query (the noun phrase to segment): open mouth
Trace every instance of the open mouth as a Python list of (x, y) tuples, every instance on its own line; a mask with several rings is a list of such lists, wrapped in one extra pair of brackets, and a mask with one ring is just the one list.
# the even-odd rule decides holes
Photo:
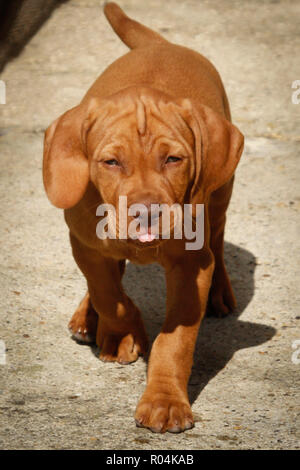
[(160, 244), (168, 239), (172, 239), (174, 235), (174, 227), (173, 225), (166, 230), (162, 230), (162, 228), (159, 223), (159, 225), (149, 225), (151, 226), (143, 225), (139, 226), (137, 231), (128, 229), (126, 237), (119, 237), (119, 230), (117, 237), (123, 240), (140, 247), (149, 247), (156, 246)]
[(142, 243), (149, 243), (155, 240), (156, 239), (155, 235), (149, 234), (148, 233), (143, 235), (142, 235), (138, 237), (138, 241), (140, 241)]
[(143, 226), (136, 231), (132, 232), (129, 231), (127, 240), (130, 244), (140, 248), (154, 247), (160, 244), (165, 241), (161, 232), (158, 227), (152, 226), (147, 227)]
[(145, 231), (137, 233), (133, 236), (128, 238), (127, 241), (128, 241), (141, 248), (154, 247), (159, 245), (163, 243), (167, 240), (171, 238), (173, 238), (172, 235), (165, 233), (157, 232), (153, 232), (149, 229), (148, 231)]
[(132, 241), (139, 244), (140, 245), (147, 246), (151, 245), (151, 246), (160, 242), (158, 233), (154, 233), (149, 229), (150, 230), (141, 231), (131, 238)]

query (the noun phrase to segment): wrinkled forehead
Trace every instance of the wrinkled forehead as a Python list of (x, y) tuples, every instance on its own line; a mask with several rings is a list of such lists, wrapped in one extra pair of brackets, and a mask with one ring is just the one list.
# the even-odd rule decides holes
[(184, 115), (179, 106), (171, 102), (161, 101), (156, 101), (150, 97), (142, 96), (134, 99), (128, 97), (127, 99), (122, 98), (106, 102), (100, 112), (95, 127), (102, 131), (101, 146), (103, 151), (111, 151), (116, 147), (128, 148), (130, 150), (137, 146), (142, 149), (146, 153), (150, 153), (154, 148), (166, 146), (170, 146), (175, 150), (180, 147), (187, 152), (191, 152), (194, 140), (193, 134), (188, 124), (184, 119)]

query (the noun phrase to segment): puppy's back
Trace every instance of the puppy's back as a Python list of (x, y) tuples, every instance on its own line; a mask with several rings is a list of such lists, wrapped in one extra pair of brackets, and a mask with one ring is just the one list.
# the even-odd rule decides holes
[(84, 98), (85, 99), (95, 96), (99, 98), (105, 98), (128, 87), (143, 85), (152, 87), (176, 98), (189, 98), (206, 105), (230, 119), (230, 114), (225, 91), (220, 76), (211, 62), (202, 55), (188, 48), (171, 43), (149, 28), (128, 17), (117, 4), (109, 2), (105, 5), (104, 10), (106, 16), (113, 29), (121, 39), (131, 50), (111, 64), (100, 76), (88, 91)]

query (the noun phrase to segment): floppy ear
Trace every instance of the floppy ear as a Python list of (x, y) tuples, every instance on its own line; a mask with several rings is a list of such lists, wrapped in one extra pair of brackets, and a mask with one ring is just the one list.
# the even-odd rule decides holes
[(194, 182), (191, 191), (191, 199), (196, 201), (203, 202), (206, 200), (209, 194), (222, 186), (231, 179), (237, 166), (243, 150), (244, 138), (240, 131), (234, 125), (219, 114), (208, 107), (203, 105), (195, 106), (188, 100), (184, 100), (184, 108), (188, 107), (190, 111), (190, 125), (194, 133), (195, 139), (195, 173)]
[(85, 115), (84, 108), (80, 105), (68, 111), (50, 125), (45, 134), (44, 145), (43, 172), (43, 179), (46, 192), (49, 199), (56, 207), (66, 209), (72, 207), (78, 203), (83, 196), (87, 187), (89, 179), (89, 173), (88, 160), (83, 150), (81, 131)]

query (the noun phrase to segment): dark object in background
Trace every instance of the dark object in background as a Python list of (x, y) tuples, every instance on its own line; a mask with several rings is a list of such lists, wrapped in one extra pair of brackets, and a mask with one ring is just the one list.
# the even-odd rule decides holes
[(53, 10), (62, 3), (68, 0), (0, 0), (0, 72), (2, 71), (6, 63), (12, 58), (16, 57), (22, 50), (26, 44), (34, 35), (50, 15)]

